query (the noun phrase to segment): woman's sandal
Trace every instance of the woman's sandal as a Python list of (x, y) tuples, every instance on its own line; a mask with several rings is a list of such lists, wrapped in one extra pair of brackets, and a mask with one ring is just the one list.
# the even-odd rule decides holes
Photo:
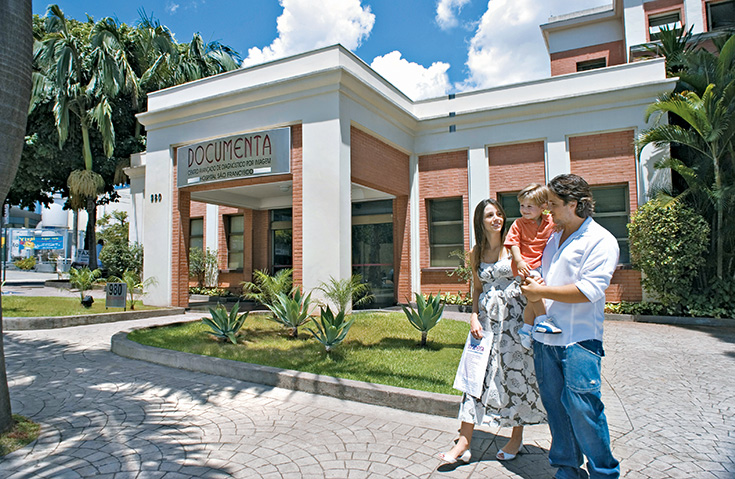
[(454, 457), (451, 455), (449, 451), (444, 453), (440, 453), (436, 456), (441, 460), (442, 464), (454, 464), (458, 462), (469, 463), (471, 459), (471, 452), (468, 448), (465, 452), (458, 456)]
[(506, 452), (502, 449), (499, 450), (496, 455), (496, 459), (500, 461), (509, 461), (515, 459), (517, 455), (519, 455), (523, 446), (522, 443), (518, 450), (515, 454), (511, 454), (507, 452)]

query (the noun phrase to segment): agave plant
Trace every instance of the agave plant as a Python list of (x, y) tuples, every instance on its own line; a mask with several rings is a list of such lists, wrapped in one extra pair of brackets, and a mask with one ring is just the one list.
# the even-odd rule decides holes
[(238, 316), (239, 306), (239, 301), (232, 308), (229, 314), (224, 306), (220, 304), (214, 309), (209, 308), (212, 318), (202, 318), (202, 323), (208, 326), (213, 330), (207, 332), (212, 335), (223, 341), (230, 340), (233, 344), (237, 344), (237, 338), (240, 330), (249, 313), (248, 311)]
[(349, 321), (345, 321), (345, 312), (342, 310), (335, 316), (329, 308), (320, 308), (321, 310), (319, 321), (315, 318), (311, 318), (316, 330), (310, 328), (306, 328), (325, 348), (328, 354), (333, 347), (337, 345), (343, 341), (354, 321), (352, 317)]
[(293, 339), (298, 338), (298, 327), (306, 323), (310, 318), (308, 313), (311, 294), (303, 296), (300, 289), (295, 289), (292, 298), (280, 292), (276, 297), (276, 301), (271, 305), (267, 305), (274, 315), (272, 320), (281, 324), (290, 329), (289, 337)]
[(91, 270), (86, 267), (80, 269), (70, 268), (69, 272), (70, 278), (70, 284), (78, 289), (80, 293), (80, 301), (84, 301), (85, 293), (86, 291), (91, 289), (93, 285), (99, 282), (99, 279), (102, 273), (100, 269)]
[(410, 309), (403, 305), (402, 308), (412, 326), (422, 332), (421, 343), (422, 348), (426, 346), (428, 332), (440, 321), (444, 309), (444, 305), (441, 301), (441, 294), (434, 296), (430, 294), (425, 300), (421, 294), (417, 293), (415, 295), (417, 307), (415, 310), (412, 306)]

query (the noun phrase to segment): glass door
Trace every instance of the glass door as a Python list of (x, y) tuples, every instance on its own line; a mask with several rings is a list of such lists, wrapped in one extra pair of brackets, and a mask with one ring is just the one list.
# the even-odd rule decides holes
[(371, 292), (375, 298), (373, 302), (362, 307), (371, 308), (395, 305), (393, 230), (392, 207), (392, 200), (382, 200), (372, 202), (354, 203), (352, 209), (352, 254), (353, 274), (360, 274), (364, 282), (370, 285)]

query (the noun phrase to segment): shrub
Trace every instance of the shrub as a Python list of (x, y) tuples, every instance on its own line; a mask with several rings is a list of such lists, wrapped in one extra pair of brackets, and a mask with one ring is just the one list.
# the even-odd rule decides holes
[(346, 336), (354, 321), (354, 316), (349, 321), (345, 321), (345, 314), (344, 310), (340, 310), (336, 316), (332, 312), (329, 308), (322, 307), (319, 321), (315, 318), (311, 318), (315, 328), (316, 329), (306, 328), (312, 335), (316, 339), (324, 346), (327, 353), (335, 346), (342, 342)]
[(421, 346), (424, 347), (426, 346), (428, 332), (439, 322), (443, 314), (444, 306), (441, 302), (441, 295), (434, 296), (429, 294), (426, 300), (419, 293), (415, 293), (417, 307), (416, 311), (412, 306), (410, 309), (403, 305), (402, 308), (411, 325), (422, 333), (421, 340)]
[(607, 303), (605, 307), (605, 312), (615, 314), (647, 315), (666, 315), (668, 312), (666, 307), (659, 303), (649, 302), (629, 302), (623, 301), (619, 303)]
[(300, 289), (295, 289), (292, 298), (282, 293), (278, 294), (273, 305), (268, 306), (274, 315), (272, 320), (290, 329), (289, 337), (293, 339), (298, 338), (298, 327), (304, 324), (310, 319), (309, 314), (309, 307), (311, 294), (303, 296)]
[[(440, 294), (440, 299), (443, 304), (447, 305), (472, 306), (472, 300), (471, 293), (463, 293), (458, 290), (457, 294), (453, 294), (449, 293), (445, 294)], [(424, 297), (427, 298), (428, 294)]]
[(253, 282), (241, 282), (243, 289), (242, 297), (246, 299), (251, 299), (257, 301), (265, 306), (269, 306), (275, 303), (278, 294), (290, 295), (292, 292), (292, 277), (293, 269), (289, 268), (278, 271), (275, 275), (270, 275), (264, 270), (257, 270), (253, 272)]
[(143, 246), (137, 243), (114, 242), (112, 243), (106, 243), (99, 255), (99, 259), (111, 276), (122, 277), (126, 271), (132, 271), (139, 276), (142, 274), (143, 260)]
[(189, 294), (197, 294), (211, 296), (215, 296), (226, 297), (233, 296), (233, 293), (227, 289), (223, 288), (217, 288), (201, 287), (195, 286), (189, 288)]
[(98, 269), (92, 270), (86, 267), (80, 269), (70, 268), (69, 272), (70, 278), (70, 284), (78, 289), (80, 293), (80, 302), (85, 303), (85, 292), (90, 289), (91, 289), (94, 284), (99, 282), (99, 279), (101, 275), (101, 270)]
[(14, 265), (21, 270), (31, 270), (35, 267), (36, 263), (36, 258), (32, 256), (30, 257), (14, 261)]
[(202, 323), (213, 329), (207, 332), (222, 341), (230, 340), (233, 344), (237, 344), (237, 339), (241, 328), (249, 313), (248, 311), (238, 316), (239, 306), (239, 301), (232, 308), (229, 314), (224, 306), (220, 304), (214, 309), (209, 309), (212, 318), (202, 317)]
[(329, 282), (322, 282), (318, 289), (324, 293), (325, 298), (337, 306), (339, 310), (346, 311), (349, 303), (352, 302), (352, 307), (355, 308), (368, 304), (374, 300), (374, 295), (371, 293), (369, 284), (363, 283), (361, 274), (354, 274), (348, 279), (337, 280), (331, 276)]
[(216, 288), (218, 284), (219, 264), (218, 266), (217, 252), (208, 248), (205, 251), (198, 247), (191, 247), (189, 254), (189, 273), (190, 277), (197, 277), (198, 287)]
[(661, 199), (654, 199), (640, 207), (628, 227), (629, 231), (631, 259), (634, 267), (640, 270), (644, 275), (642, 283), (645, 288), (655, 293), (667, 308), (680, 308), (684, 298), (690, 295), (693, 282), (705, 260), (703, 254), (706, 250), (709, 232), (709, 227), (703, 217), (678, 201), (665, 201)]
[(466, 283), (472, 280), (473, 272), (472, 273), (470, 252), (460, 249), (458, 250), (454, 250), (449, 253), (449, 257), (455, 257), (459, 259), (459, 265), (450, 272), (447, 272), (448, 276), (455, 276), (462, 282)]

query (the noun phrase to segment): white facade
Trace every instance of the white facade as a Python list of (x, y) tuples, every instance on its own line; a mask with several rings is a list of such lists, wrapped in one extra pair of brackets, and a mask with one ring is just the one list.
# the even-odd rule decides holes
[[(154, 305), (170, 305), (172, 294), (172, 239), (174, 175), (174, 151), (179, 146), (230, 135), (293, 125), (302, 125), (303, 187), (303, 288), (310, 290), (329, 277), (344, 278), (351, 276), (350, 204), (361, 197), (388, 198), (392, 196), (351, 183), (350, 127), (356, 127), (409, 156), (411, 184), (411, 291), (420, 291), (419, 232), (418, 156), (448, 151), (467, 150), (470, 209), (489, 194), (487, 148), (496, 145), (542, 140), (545, 145), (546, 179), (570, 171), (568, 138), (577, 135), (646, 128), (643, 111), (660, 93), (673, 89), (675, 79), (666, 79), (663, 59), (641, 62), (446, 97), (413, 102), (343, 47), (337, 45), (246, 69), (242, 69), (154, 93), (149, 96), (148, 111), (138, 116), (148, 131), (148, 148), (144, 160), (144, 176), (131, 177), (133, 196), (144, 201), (133, 200), (133, 218), (142, 218), (141, 230), (145, 251), (145, 275), (159, 280), (146, 299)], [(193, 200), (222, 205), (262, 209), (291, 206), (293, 198), (288, 184), (268, 184), (190, 194)], [(639, 167), (638, 198), (645, 202), (645, 192), (654, 178), (655, 152), (643, 151)], [(160, 194), (160, 201), (151, 202), (151, 196)], [(207, 229), (208, 238), (217, 233)]]

